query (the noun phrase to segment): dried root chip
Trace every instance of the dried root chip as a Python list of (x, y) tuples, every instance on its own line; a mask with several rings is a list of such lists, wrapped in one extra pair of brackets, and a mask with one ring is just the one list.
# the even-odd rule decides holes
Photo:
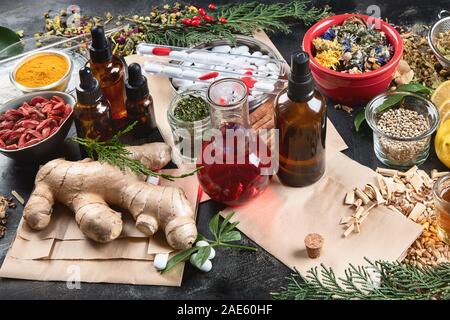
[(347, 193), (345, 198), (344, 203), (347, 205), (353, 205), (355, 201), (355, 192), (353, 191), (351, 191)]
[(319, 257), (321, 253), (324, 243), (324, 238), (319, 234), (315, 233), (311, 233), (306, 236), (304, 240), (305, 245), (308, 256), (313, 259)]

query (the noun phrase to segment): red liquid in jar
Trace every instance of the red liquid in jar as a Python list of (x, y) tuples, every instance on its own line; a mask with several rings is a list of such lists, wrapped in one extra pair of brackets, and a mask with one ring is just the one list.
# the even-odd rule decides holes
[[(270, 167), (270, 162), (267, 164), (263, 164), (255, 153), (250, 154), (249, 148), (247, 142), (244, 150), (238, 150), (238, 143), (234, 137), (234, 146), (227, 146), (225, 135), (225, 130), (222, 130), (224, 133), (222, 137), (223, 148), (217, 149), (214, 155), (218, 158), (222, 159), (222, 163), (207, 164), (203, 159), (206, 154), (205, 149), (215, 140), (203, 142), (202, 151), (196, 167), (204, 166), (197, 174), (201, 186), (204, 192), (209, 195), (211, 199), (232, 206), (240, 205), (257, 196), (266, 188), (271, 178), (271, 175), (261, 175), (262, 169)], [(265, 144), (260, 144), (257, 149), (266, 148), (264, 154), (270, 157), (270, 151)], [(236, 125), (227, 123), (226, 128), (236, 129)], [(238, 164), (238, 156), (243, 154), (244, 161)], [(226, 162), (227, 154), (229, 159), (233, 159), (230, 164)]]

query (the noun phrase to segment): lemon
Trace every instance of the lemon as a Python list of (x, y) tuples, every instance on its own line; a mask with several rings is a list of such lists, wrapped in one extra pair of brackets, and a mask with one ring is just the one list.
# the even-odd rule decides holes
[(432, 95), (431, 97), (431, 101), (440, 109), (449, 99), (450, 101), (450, 80), (447, 80), (439, 85)]
[(448, 100), (444, 102), (439, 108), (440, 117), (441, 123), (445, 121), (445, 120), (450, 118), (450, 100)]
[(450, 117), (446, 116), (448, 117), (442, 121), (440, 126), (436, 134), (435, 141), (435, 147), (436, 153), (441, 162), (449, 168), (450, 168)]

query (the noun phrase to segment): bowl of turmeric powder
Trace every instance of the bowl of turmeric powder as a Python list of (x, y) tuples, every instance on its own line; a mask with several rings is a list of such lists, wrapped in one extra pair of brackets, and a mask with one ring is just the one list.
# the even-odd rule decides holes
[(20, 60), (18, 62), (10, 74), (10, 80), (18, 89), (25, 93), (54, 90), (59, 91), (65, 91), (69, 82), (72, 72), (73, 65), (72, 61), (68, 55), (60, 51), (52, 50), (46, 50), (33, 53), (26, 56)]

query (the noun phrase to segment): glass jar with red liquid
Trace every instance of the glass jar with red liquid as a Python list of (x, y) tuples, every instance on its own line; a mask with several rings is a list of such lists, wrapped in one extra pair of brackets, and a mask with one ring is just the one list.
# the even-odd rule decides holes
[(207, 100), (210, 106), (211, 129), (204, 133), (201, 153), (197, 160), (197, 167), (204, 166), (197, 174), (200, 184), (204, 191), (212, 199), (225, 204), (233, 206), (241, 205), (260, 194), (268, 185), (272, 176), (271, 160), (271, 153), (265, 142), (252, 130), (249, 122), (248, 93), (247, 86), (239, 79), (225, 78), (212, 83), (209, 87), (207, 93)]

